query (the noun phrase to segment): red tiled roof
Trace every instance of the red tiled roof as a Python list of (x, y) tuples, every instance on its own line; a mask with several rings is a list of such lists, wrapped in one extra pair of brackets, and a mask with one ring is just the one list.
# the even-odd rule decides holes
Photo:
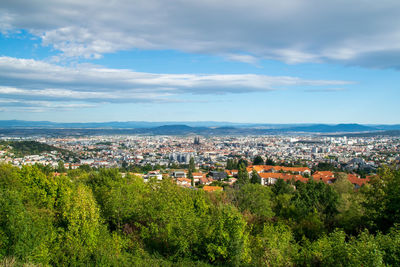
[(317, 171), (312, 175), (315, 176), (313, 175), (318, 175), (325, 176), (334, 177), (334, 174), (330, 171)]
[(316, 171), (312, 176), (315, 181), (322, 181), (326, 183), (330, 182), (334, 182), (333, 181), (335, 178), (333, 173), (329, 171)]
[(300, 175), (294, 175), (283, 173), (261, 173), (259, 174), (261, 178), (269, 178), (282, 179), (286, 181), (292, 180), (292, 179), (296, 181), (307, 182), (310, 180)]
[(209, 177), (210, 178), (204, 177), (202, 178), (200, 178), (200, 182), (203, 183), (213, 182), (215, 180), (213, 178)]
[(353, 184), (357, 184), (357, 185), (361, 186), (369, 182), (370, 180), (371, 179), (367, 178), (362, 179), (360, 178), (356, 175), (352, 174), (348, 174), (347, 177), (349, 181)]
[(251, 167), (258, 172), (266, 171), (267, 172), (273, 170), (277, 171), (292, 172), (302, 172), (309, 171), (310, 173), (310, 169), (307, 167), (290, 167), (280, 166), (262, 165), (255, 165)]
[(177, 178), (177, 182), (184, 183), (184, 182), (191, 183), (191, 179), (183, 178)]

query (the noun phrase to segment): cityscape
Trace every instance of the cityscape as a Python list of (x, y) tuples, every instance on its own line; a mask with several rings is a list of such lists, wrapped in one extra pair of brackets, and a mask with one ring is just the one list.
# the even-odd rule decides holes
[[(312, 175), (321, 165), (327, 171), (340, 171), (355, 175), (359, 178), (376, 175), (378, 168), (387, 165), (392, 165), (400, 162), (400, 137), (350, 137), (344, 136), (338, 137), (308, 136), (181, 136), (113, 136), (57, 137), (19, 138), (23, 142), (28, 140), (43, 143), (72, 153), (66, 154), (56, 150), (20, 157), (12, 153), (12, 144), (7, 146), (3, 145), (0, 154), (1, 161), (17, 166), (41, 164), (57, 170), (60, 162), (63, 162), (65, 169), (76, 169), (84, 165), (94, 168), (119, 168), (123, 172), (133, 171), (145, 179), (155, 175), (161, 180), (164, 177), (172, 178), (181, 185), (179, 178), (186, 178), (191, 158), (195, 167), (201, 174), (201, 178), (209, 178), (206, 183), (210, 185), (213, 180), (212, 174), (218, 171), (226, 173), (223, 180), (229, 184), (229, 178), (237, 178), (237, 172), (228, 164), (230, 160), (242, 160), (246, 162), (246, 166), (261, 165), (271, 165), (293, 167), (306, 167), (308, 171), (307, 178), (317, 178)], [(185, 185), (194, 187), (204, 183), (197, 178), (192, 185), (190, 179)], [(181, 170), (185, 174), (176, 176), (176, 170)], [(1, 137), (4, 141), (17, 139), (8, 137)], [(254, 168), (248, 166), (248, 171), (250, 175)], [(265, 172), (263, 168), (259, 173)]]
[(400, 6), (400, 1), (330, 0), (263, 1), (231, 0), (206, 1), (186, 0), (2, 0), (0, 4), (0, 267), (40, 266), (171, 267), (381, 267), (400, 266)]

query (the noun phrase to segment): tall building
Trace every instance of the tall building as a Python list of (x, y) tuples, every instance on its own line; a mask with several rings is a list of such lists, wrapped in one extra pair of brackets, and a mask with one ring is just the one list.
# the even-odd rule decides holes
[(200, 138), (199, 137), (195, 137), (194, 140), (194, 145), (200, 145)]

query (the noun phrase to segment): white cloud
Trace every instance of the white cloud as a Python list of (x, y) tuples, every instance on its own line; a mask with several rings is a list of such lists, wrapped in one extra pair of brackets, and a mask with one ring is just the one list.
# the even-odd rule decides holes
[(258, 61), (259, 61), (258, 58), (251, 55), (241, 54), (226, 54), (228, 55), (223, 55), (228, 59), (233, 61), (237, 61), (251, 64), (256, 65), (257, 65)]
[[(400, 1), (392, 0), (375, 1), (355, 0), (350, 2), (343, 0), (331, 1), (309, 0), (290, 1), (258, 0), (251, 1), (243, 0), (220, 1), (210, 0), (194, 1), (172, 0), (168, 1), (160, 0), (133, 1), (123, 0), (108, 1), (104, 0), (62, 0), (56, 1), (44, 0), (32, 1), (14, 0), (0, 2), (0, 30), (26, 29), (42, 39), (43, 44), (51, 46), (62, 53), (61, 57), (74, 57), (97, 58), (107, 53), (136, 48), (143, 49), (173, 49), (188, 52), (213, 54), (226, 56), (230, 59), (254, 64), (257, 59), (270, 59), (279, 60), (289, 63), (312, 62), (335, 62), (373, 67), (400, 67), (399, 59), (400, 47)], [(387, 60), (394, 56), (397, 60)]]
[(308, 80), (297, 77), (283, 76), (273, 76), (250, 74), (164, 74), (137, 72), (125, 69), (112, 69), (88, 65), (79, 65), (75, 67), (66, 67), (30, 59), (20, 59), (8, 57), (0, 57), (0, 97), (30, 101), (79, 101), (89, 103), (132, 102), (159, 102), (157, 103), (184, 101), (181, 97), (186, 94), (220, 94), (258, 92), (276, 90), (283, 87), (295, 86), (318, 87), (326, 87), (351, 84), (353, 82), (336, 80)]
[(50, 101), (34, 101), (22, 99), (0, 98), (0, 106), (2, 107), (0, 110), (2, 112), (8, 112), (12, 111), (17, 112), (28, 112), (26, 111), (33, 112), (66, 111), (70, 110), (86, 108), (92, 108), (97, 105), (85, 103), (56, 102)]

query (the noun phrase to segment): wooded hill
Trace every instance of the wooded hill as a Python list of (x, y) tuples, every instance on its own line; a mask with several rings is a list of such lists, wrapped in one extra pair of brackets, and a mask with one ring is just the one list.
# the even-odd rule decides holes
[(288, 184), (281, 179), (272, 187), (264, 187), (258, 184), (245, 183), (221, 192), (207, 192), (179, 187), (171, 180), (143, 182), (141, 178), (128, 175), (123, 177), (117, 169), (83, 170), (69, 170), (67, 175), (44, 174), (43, 166), (24, 166), (20, 168), (2, 164), (0, 170), (0, 265), (18, 266), (23, 264), (85, 266), (400, 266), (400, 171), (385, 168), (380, 171), (379, 176), (356, 192), (346, 179), (340, 179), (333, 185), (316, 182)]
[(42, 153), (54, 151), (56, 151), (66, 155), (73, 155), (73, 153), (67, 150), (58, 148), (47, 144), (35, 141), (0, 141), (0, 149), (5, 149), (9, 152), (13, 153), (16, 157), (21, 157), (29, 155), (38, 155)]

